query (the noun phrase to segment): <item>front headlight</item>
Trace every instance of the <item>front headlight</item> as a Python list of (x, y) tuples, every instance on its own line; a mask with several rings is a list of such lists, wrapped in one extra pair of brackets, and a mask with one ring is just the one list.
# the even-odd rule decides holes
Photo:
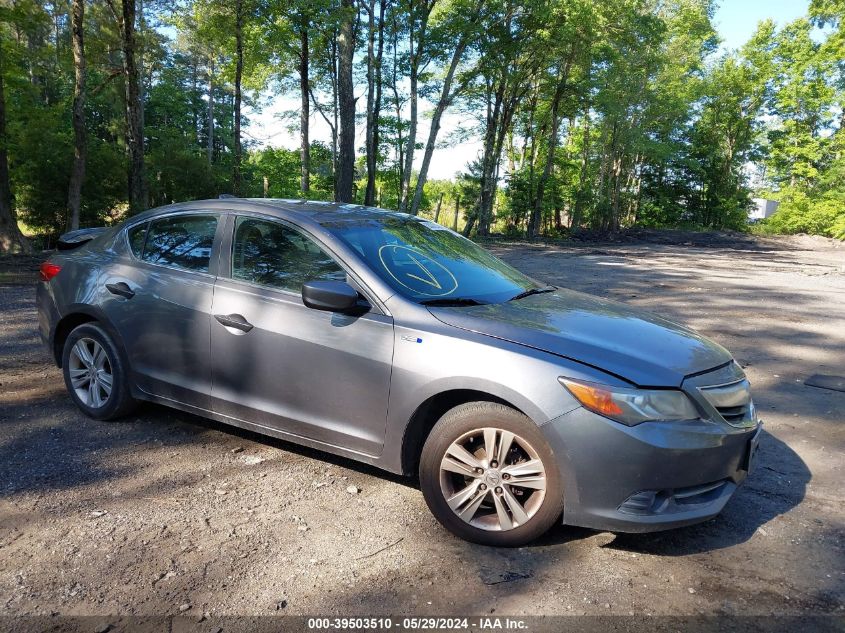
[(631, 389), (573, 380), (562, 376), (559, 381), (585, 408), (624, 424), (631, 426), (647, 421), (689, 420), (698, 418), (699, 414), (692, 402), (682, 391), (671, 389), (660, 390), (652, 389)]

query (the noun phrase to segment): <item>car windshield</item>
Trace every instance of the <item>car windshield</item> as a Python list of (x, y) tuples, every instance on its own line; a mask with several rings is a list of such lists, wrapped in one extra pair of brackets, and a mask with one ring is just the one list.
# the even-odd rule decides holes
[(503, 302), (538, 286), (534, 281), (464, 237), (436, 223), (400, 215), (390, 216), (386, 213), (384, 218), (365, 218), (324, 223), (323, 225), (359, 254), (380, 277), (399, 293), (417, 302), (430, 305), (471, 305)]

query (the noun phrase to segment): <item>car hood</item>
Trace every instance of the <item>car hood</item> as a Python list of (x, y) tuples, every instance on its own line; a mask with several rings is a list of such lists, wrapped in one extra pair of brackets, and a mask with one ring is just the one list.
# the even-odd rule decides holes
[(615, 302), (568, 290), (559, 289), (553, 292), (529, 296), (519, 300), (496, 304), (465, 307), (429, 308), (432, 314), (446, 324), (538, 349), (592, 366), (641, 386), (680, 386), (685, 376), (705, 371), (730, 361), (733, 357), (723, 347), (693, 331), (653, 314)]

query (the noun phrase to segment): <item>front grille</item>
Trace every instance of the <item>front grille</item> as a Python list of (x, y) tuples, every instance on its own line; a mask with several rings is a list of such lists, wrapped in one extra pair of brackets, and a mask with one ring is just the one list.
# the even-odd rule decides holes
[(751, 396), (749, 382), (745, 379), (721, 385), (698, 387), (704, 397), (716, 410), (727, 423), (740, 426), (754, 422), (755, 415), (753, 402)]
[(716, 407), (718, 411), (727, 422), (741, 422), (746, 417), (748, 410), (748, 406), (738, 406), (736, 407)]

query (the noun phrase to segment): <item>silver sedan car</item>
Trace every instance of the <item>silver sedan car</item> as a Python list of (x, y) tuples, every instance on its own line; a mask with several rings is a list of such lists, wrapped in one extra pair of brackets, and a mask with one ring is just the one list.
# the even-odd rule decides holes
[(62, 237), (59, 250), (42, 266), (37, 295), (41, 336), (63, 372), (70, 396), (83, 412), (99, 421), (120, 418), (140, 400), (151, 401), (412, 476), (416, 474), (429, 509), (445, 527), (462, 538), (489, 545), (518, 546), (538, 537), (557, 522), (607, 530), (641, 532), (691, 524), (718, 514), (750, 470), (761, 431), (744, 372), (723, 347), (688, 329), (627, 306), (534, 281), (453, 231), (418, 217), (353, 205), (282, 200), (231, 198), (178, 204), (147, 211), (113, 228), (77, 230)]

